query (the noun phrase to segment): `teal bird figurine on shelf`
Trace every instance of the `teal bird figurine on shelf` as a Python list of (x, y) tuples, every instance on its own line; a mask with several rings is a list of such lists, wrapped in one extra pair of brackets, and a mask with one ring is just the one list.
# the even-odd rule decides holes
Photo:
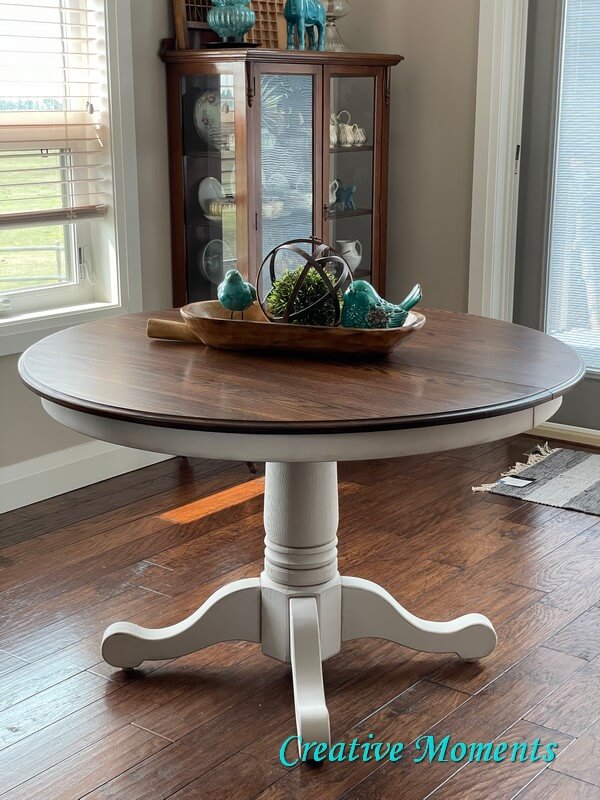
[(353, 282), (345, 292), (341, 323), (342, 327), (351, 328), (398, 328), (403, 326), (408, 316), (408, 312), (422, 300), (422, 288), (417, 284), (400, 304), (393, 304), (380, 297), (371, 284), (363, 280)]
[(227, 309), (231, 311), (231, 319), (234, 312), (242, 312), (242, 320), (243, 318), (243, 312), (250, 307), (257, 298), (257, 294), (253, 285), (246, 281), (238, 270), (232, 269), (227, 272), (223, 281), (218, 287), (217, 296), (220, 303)]

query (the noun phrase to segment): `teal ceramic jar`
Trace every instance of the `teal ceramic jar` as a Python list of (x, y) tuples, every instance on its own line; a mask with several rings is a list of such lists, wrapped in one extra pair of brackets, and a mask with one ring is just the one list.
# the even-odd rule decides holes
[(207, 18), (208, 24), (226, 43), (240, 42), (245, 34), (252, 28), (256, 20), (255, 12), (248, 7), (250, 0), (213, 0), (213, 7), (209, 10)]

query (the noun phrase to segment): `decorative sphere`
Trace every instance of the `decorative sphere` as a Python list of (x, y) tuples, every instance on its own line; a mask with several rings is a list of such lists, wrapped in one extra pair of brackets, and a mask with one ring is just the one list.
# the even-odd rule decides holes
[(272, 322), (278, 323), (335, 327), (341, 323), (343, 294), (352, 281), (352, 272), (343, 257), (333, 249), (316, 238), (292, 240), (282, 244), (272, 250), (265, 258), (258, 273), (257, 284), (258, 299), (265, 316)]

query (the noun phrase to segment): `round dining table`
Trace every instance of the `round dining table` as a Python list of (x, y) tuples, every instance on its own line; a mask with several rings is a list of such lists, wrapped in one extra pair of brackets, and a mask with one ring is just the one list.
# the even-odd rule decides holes
[[(384, 359), (305, 358), (278, 353), (255, 353), (214, 350), (199, 344), (148, 340), (146, 333), (148, 314), (115, 316), (61, 331), (33, 345), (21, 357), (18, 370), (27, 387), (39, 395), (48, 414), (63, 425), (94, 438), (156, 453), (266, 463), (264, 503), (265, 552), (263, 572), (257, 577), (229, 583), (214, 593), (188, 618), (160, 630), (117, 621), (106, 630), (102, 644), (103, 658), (111, 665), (130, 671), (145, 661), (173, 659), (224, 641), (243, 640), (259, 643), (265, 655), (291, 664), (298, 735), (305, 741), (330, 742), (330, 725), (323, 684), (322, 662), (339, 652), (344, 641), (367, 637), (382, 638), (419, 651), (456, 654), (466, 660), (482, 659), (493, 652), (497, 638), (491, 620), (474, 612), (446, 622), (416, 618), (379, 584), (338, 574), (338, 497), (337, 462), (389, 458), (445, 451), (497, 440), (527, 431), (551, 418), (560, 407), (563, 395), (584, 377), (581, 357), (559, 340), (528, 328), (471, 315), (431, 309), (425, 326)], [(178, 319), (178, 311), (160, 312), (163, 318)], [(364, 520), (364, 537), (370, 537), (368, 518)], [(403, 503), (400, 483), (397, 503)]]

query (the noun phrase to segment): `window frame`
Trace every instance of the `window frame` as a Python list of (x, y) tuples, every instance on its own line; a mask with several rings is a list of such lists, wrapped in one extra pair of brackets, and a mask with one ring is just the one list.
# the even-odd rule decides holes
[[(8, 288), (0, 289), (0, 298), (6, 298), (18, 307), (35, 308), (40, 304), (35, 302), (37, 298), (50, 293), (59, 295), (60, 290), (81, 291), (79, 270), (77, 269), (79, 240), (78, 231), (75, 224), (66, 222), (58, 222), (52, 225), (45, 223), (34, 223), (18, 226), (17, 230), (22, 230), (28, 228), (42, 228), (49, 227), (56, 228), (56, 236), (61, 236), (64, 242), (65, 278), (63, 282), (52, 284), (32, 280), (30, 284), (12, 289)], [(35, 245), (30, 247), (6, 248), (0, 243), (0, 256), (8, 250), (28, 250), (51, 249), (43, 246)]]
[[(93, 259), (94, 278), (103, 284), (104, 292), (112, 300), (100, 301), (75, 293), (64, 300), (70, 304), (0, 317), (0, 356), (19, 353), (48, 334), (77, 324), (120, 313), (138, 311), (142, 309), (141, 254), (137, 165), (135, 122), (131, 110), (134, 106), (131, 0), (104, 0), (107, 44), (107, 70), (110, 122), (111, 162), (110, 166), (112, 200), (104, 216), (75, 223), (77, 243), (84, 245), (86, 258)], [(64, 287), (48, 287), (39, 291), (52, 292), (58, 300), (61, 290), (73, 288), (72, 284)], [(87, 281), (83, 280), (77, 285), (84, 288)]]
[[(540, 327), (542, 331), (564, 342), (560, 334), (552, 333), (550, 329), (551, 276), (554, 240), (555, 217), (558, 193), (558, 181), (561, 122), (564, 107), (563, 88), (565, 64), (565, 53), (567, 29), (568, 0), (560, 0), (558, 7), (560, 15), (560, 38), (556, 56), (556, 90), (553, 109), (553, 126), (550, 150), (550, 159), (548, 189), (546, 201), (546, 240), (543, 256), (542, 296), (540, 310)], [(600, 381), (600, 365), (592, 366), (586, 363), (586, 379)], [(574, 344), (570, 345), (584, 358), (583, 354)]]

